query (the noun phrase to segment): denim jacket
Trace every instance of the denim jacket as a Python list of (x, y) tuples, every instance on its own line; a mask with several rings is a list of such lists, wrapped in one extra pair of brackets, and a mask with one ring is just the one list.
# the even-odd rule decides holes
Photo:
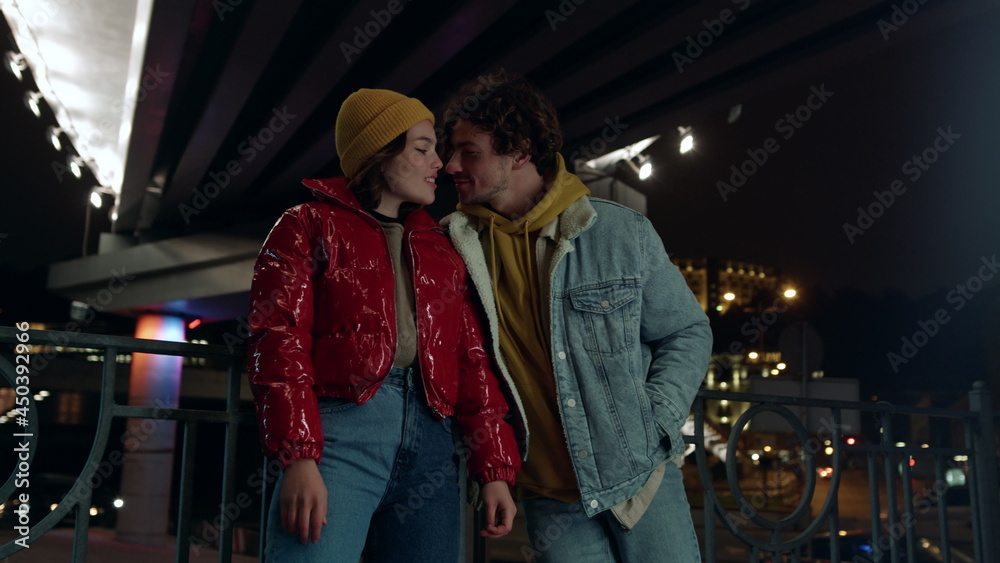
[[(712, 339), (708, 320), (677, 268), (671, 263), (657, 233), (645, 217), (614, 202), (585, 197), (573, 203), (559, 216), (548, 276), (549, 319), (552, 356), (560, 414), (584, 507), (589, 517), (636, 496), (652, 473), (669, 458), (684, 453), (681, 428), (707, 371)], [(515, 403), (511, 410), (523, 411), (499, 349), (497, 316), (486, 258), (481, 240), (479, 219), (459, 212), (444, 218), (454, 245), (465, 261), (487, 315), (493, 351)]]

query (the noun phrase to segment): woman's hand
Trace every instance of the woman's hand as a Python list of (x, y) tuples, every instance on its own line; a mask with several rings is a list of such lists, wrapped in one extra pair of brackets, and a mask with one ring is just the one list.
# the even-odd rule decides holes
[(327, 502), (327, 490), (315, 461), (310, 458), (293, 460), (285, 469), (280, 498), (281, 523), (289, 533), (299, 538), (302, 543), (318, 542), (322, 527), (326, 524)]
[(506, 481), (494, 481), (483, 486), (481, 490), (481, 496), (483, 500), (486, 519), (486, 525), (479, 535), (490, 538), (498, 538), (507, 534), (511, 531), (516, 510), (516, 506), (512, 497)]

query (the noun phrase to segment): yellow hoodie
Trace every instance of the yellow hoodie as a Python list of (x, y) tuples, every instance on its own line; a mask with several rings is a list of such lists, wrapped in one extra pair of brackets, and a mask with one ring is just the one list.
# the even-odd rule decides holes
[(478, 217), (489, 229), (489, 262), (499, 323), (499, 334), (501, 350), (522, 401), (532, 437), (527, 458), (517, 479), (516, 495), (520, 498), (548, 497), (566, 502), (577, 502), (580, 497), (559, 414), (548, 334), (543, 325), (543, 309), (540, 300), (540, 284), (550, 282), (540, 278), (535, 248), (539, 231), (579, 198), (591, 192), (575, 175), (566, 172), (563, 159), (559, 154), (557, 175), (539, 202), (522, 217), (511, 220), (482, 205), (457, 206), (459, 210)]

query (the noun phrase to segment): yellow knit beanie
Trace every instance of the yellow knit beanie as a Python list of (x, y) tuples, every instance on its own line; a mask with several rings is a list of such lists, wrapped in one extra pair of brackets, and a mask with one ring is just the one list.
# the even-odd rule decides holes
[(429, 120), (433, 125), (434, 116), (421, 101), (389, 90), (379, 89), (360, 89), (349, 96), (343, 103), (339, 111), (335, 127), (337, 151), (341, 162), (341, 167), (348, 179), (352, 178), (363, 162), (395, 138), (423, 120)]

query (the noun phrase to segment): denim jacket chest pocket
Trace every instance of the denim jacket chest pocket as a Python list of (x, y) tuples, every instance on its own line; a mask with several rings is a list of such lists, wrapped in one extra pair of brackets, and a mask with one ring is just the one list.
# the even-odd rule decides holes
[(578, 322), (569, 322), (567, 328), (572, 338), (579, 338), (585, 349), (591, 352), (603, 354), (616, 354), (638, 344), (639, 292), (638, 284), (633, 281), (620, 281), (595, 287), (591, 286), (577, 289), (567, 292)]

